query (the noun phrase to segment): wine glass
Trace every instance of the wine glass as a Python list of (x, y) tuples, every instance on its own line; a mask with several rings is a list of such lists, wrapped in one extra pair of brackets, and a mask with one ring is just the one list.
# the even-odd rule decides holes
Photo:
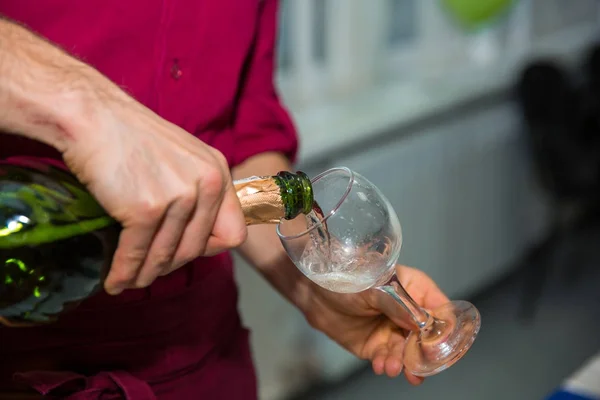
[(376, 186), (359, 174), (345, 167), (339, 167), (325, 171), (312, 180), (315, 203), (314, 211), (293, 220), (282, 220), (277, 226), (277, 232), (287, 253), (296, 266), (313, 282), (326, 289), (340, 293), (356, 293), (372, 288), (388, 294), (408, 312), (415, 326), (406, 340), (404, 355), (404, 366), (414, 375), (424, 377), (436, 374), (448, 368), (460, 359), (471, 346), (479, 332), (481, 321), (479, 312), (471, 303), (464, 301), (452, 301), (432, 311), (424, 310), (410, 297), (397, 278), (395, 268), (402, 244), (402, 231), (397, 215), (389, 202)]

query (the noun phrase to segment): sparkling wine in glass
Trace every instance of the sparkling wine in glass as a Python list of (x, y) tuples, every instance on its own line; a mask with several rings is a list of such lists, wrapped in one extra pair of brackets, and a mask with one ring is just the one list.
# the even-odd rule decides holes
[(282, 220), (277, 227), (278, 235), (291, 260), (313, 282), (330, 291), (341, 293), (356, 293), (370, 289), (379, 290), (391, 296), (408, 312), (415, 326), (407, 338), (404, 354), (404, 365), (413, 375), (425, 377), (436, 374), (446, 369), (462, 358), (473, 343), (480, 329), (481, 321), (479, 312), (471, 303), (464, 301), (452, 301), (432, 311), (425, 310), (416, 304), (399, 282), (395, 272), (395, 267), (402, 245), (402, 231), (397, 215), (388, 201), (378, 188), (361, 175), (344, 167), (327, 170), (312, 180), (313, 196), (317, 205), (311, 213), (289, 220)]

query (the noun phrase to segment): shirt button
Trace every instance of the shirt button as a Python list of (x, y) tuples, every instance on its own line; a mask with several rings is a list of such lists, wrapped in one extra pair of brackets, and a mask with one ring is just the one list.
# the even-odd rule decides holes
[(171, 77), (175, 80), (179, 80), (183, 74), (183, 72), (180, 67), (179, 64), (178, 60), (174, 60), (170, 71)]

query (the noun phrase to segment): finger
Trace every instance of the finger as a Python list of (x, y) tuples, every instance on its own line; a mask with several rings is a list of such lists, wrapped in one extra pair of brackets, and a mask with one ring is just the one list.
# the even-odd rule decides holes
[(170, 269), (177, 249), (186, 227), (195, 208), (197, 196), (197, 191), (194, 191), (192, 195), (183, 196), (172, 204), (168, 209), (165, 217), (152, 242), (144, 263), (139, 270), (135, 282), (135, 286), (139, 288), (148, 286), (160, 275), (166, 270)]
[[(227, 200), (225, 199), (226, 191), (222, 185), (222, 174), (213, 172), (211, 175), (207, 175), (199, 188), (198, 199), (194, 215), (184, 232), (170, 269), (174, 269), (201, 256), (205, 256), (212, 255), (207, 251), (210, 243), (213, 243), (213, 234), (218, 215), (224, 204), (227, 206)], [(231, 190), (233, 190), (233, 186), (230, 182)], [(238, 207), (241, 208), (238, 200)]]
[(424, 378), (415, 376), (407, 370), (405, 369), (404, 373), (406, 378), (409, 383), (415, 386), (417, 386), (423, 383), (424, 382)]
[(389, 352), (388, 348), (385, 344), (381, 344), (374, 352), (371, 358), (372, 360), (372, 366), (374, 373), (378, 375), (382, 375), (385, 371), (385, 362), (387, 358)]
[(426, 274), (422, 271), (406, 266), (398, 265), (396, 270), (398, 278), (404, 288), (415, 301), (425, 308), (430, 309), (434, 309), (443, 305), (449, 302), (448, 297), (444, 294), (433, 280)]
[(207, 256), (214, 255), (227, 249), (234, 248), (242, 244), (246, 240), (247, 232), (247, 228), (239, 199), (232, 184), (230, 182), (225, 193), (219, 210), (216, 217), (211, 236), (208, 242), (205, 254)]
[(405, 308), (401, 307), (396, 299), (380, 291), (374, 293), (373, 305), (384, 315), (388, 318), (391, 324), (395, 327), (408, 330), (415, 329), (415, 323)]
[(392, 334), (388, 342), (389, 352), (387, 357), (385, 361), (385, 371), (388, 376), (393, 378), (398, 376), (402, 372), (403, 366), (403, 359), (405, 340), (404, 336), (399, 332)]
[(430, 283), (429, 287), (425, 290), (425, 294), (422, 303), (424, 308), (432, 310), (447, 304), (450, 300), (430, 278)]
[(145, 260), (150, 246), (154, 237), (158, 224), (157, 220), (150, 219), (144, 223), (133, 225), (124, 229), (121, 233), (119, 239), (118, 247), (114, 255), (112, 265), (104, 284), (105, 289), (109, 294), (116, 295), (120, 293), (126, 288), (130, 287), (131, 283), (137, 275), (138, 270)]
[(216, 218), (220, 199), (212, 196), (208, 192), (203, 192), (199, 186), (198, 191), (197, 202), (188, 223), (184, 228), (178, 246), (175, 251), (171, 264), (159, 274), (164, 275), (192, 261), (200, 256), (204, 255), (214, 222)]

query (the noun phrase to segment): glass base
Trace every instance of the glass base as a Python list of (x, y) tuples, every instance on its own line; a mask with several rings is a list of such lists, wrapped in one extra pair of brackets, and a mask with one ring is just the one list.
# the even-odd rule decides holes
[(418, 331), (412, 331), (407, 338), (404, 353), (404, 367), (415, 376), (426, 377), (434, 375), (450, 367), (464, 356), (473, 344), (481, 326), (481, 319), (479, 311), (471, 303), (464, 301), (452, 301), (432, 311), (431, 316), (433, 320), (430, 324)]

